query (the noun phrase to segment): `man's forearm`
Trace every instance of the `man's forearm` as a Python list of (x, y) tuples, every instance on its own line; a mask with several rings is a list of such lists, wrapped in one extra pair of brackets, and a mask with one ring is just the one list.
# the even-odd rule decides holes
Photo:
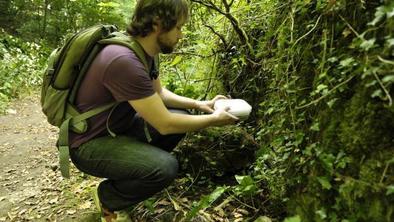
[(162, 88), (162, 89), (159, 95), (160, 95), (161, 98), (166, 107), (176, 108), (189, 109), (193, 109), (197, 108), (196, 100), (178, 95), (172, 92), (165, 88)]
[(224, 125), (233, 124), (237, 121), (237, 118), (226, 112), (226, 109), (219, 109), (215, 110), (212, 114), (200, 115), (188, 115), (170, 112), (164, 105), (163, 101), (157, 93), (156, 93), (151, 96), (142, 99), (134, 100), (129, 101), (130, 104), (141, 116), (143, 118), (162, 134), (166, 134), (181, 133), (193, 131), (201, 129), (210, 126), (220, 126)]
[(217, 125), (216, 120), (216, 119), (213, 114), (199, 115), (188, 115), (175, 113), (171, 113), (169, 118), (167, 122), (161, 130), (158, 131), (163, 134), (174, 134), (181, 133), (190, 132), (202, 129), (210, 126), (214, 126)]

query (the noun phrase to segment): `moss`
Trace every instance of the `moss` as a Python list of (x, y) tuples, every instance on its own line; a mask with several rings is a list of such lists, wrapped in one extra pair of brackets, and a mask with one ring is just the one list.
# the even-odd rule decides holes
[(391, 112), (383, 107), (381, 103), (378, 103), (370, 99), (371, 93), (360, 84), (355, 94), (346, 107), (343, 120), (340, 125), (339, 134), (340, 134), (339, 138), (346, 150), (356, 155), (367, 155), (378, 150), (384, 150), (391, 146), (394, 138), (394, 117)]
[(379, 182), (381, 178), (384, 167), (381, 161), (379, 161), (383, 158), (379, 157), (381, 158), (372, 157), (365, 161), (360, 165), (360, 169), (359, 178), (363, 180), (363, 181), (367, 181), (370, 183), (379, 183)]

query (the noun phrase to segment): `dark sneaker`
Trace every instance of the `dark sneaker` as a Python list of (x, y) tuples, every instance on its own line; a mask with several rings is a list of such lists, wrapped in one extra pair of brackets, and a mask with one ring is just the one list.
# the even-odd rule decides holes
[(132, 222), (131, 219), (126, 211), (116, 211), (112, 212), (107, 209), (106, 209), (103, 207), (102, 206), (98, 196), (98, 193), (97, 188), (99, 187), (95, 187), (92, 192), (93, 198), (95, 204), (97, 209), (98, 209), (101, 216), (101, 222)]

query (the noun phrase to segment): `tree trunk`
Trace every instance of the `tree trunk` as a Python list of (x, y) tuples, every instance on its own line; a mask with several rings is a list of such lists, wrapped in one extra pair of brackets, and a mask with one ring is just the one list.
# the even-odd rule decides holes
[(46, 34), (47, 19), (48, 7), (48, 0), (45, 0), (44, 3), (44, 12), (43, 23), (42, 32), (42, 36), (40, 37), (44, 37)]
[(9, 9), (11, 1), (9, 0), (0, 0), (0, 27), (5, 28), (9, 27), (10, 24), (9, 23), (10, 18), (9, 17)]

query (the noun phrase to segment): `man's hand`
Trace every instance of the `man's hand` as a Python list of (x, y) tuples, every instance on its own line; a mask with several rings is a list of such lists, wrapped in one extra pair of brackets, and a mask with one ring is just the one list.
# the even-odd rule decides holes
[(212, 115), (214, 115), (216, 120), (214, 125), (216, 126), (220, 126), (232, 124), (236, 124), (239, 120), (239, 118), (227, 112), (229, 109), (229, 107), (225, 107), (223, 108), (218, 108), (218, 109), (214, 111)]
[(216, 95), (212, 100), (202, 101), (196, 101), (196, 109), (205, 113), (213, 113), (214, 111), (213, 107), (216, 100), (223, 99), (229, 99), (225, 96), (221, 95)]

